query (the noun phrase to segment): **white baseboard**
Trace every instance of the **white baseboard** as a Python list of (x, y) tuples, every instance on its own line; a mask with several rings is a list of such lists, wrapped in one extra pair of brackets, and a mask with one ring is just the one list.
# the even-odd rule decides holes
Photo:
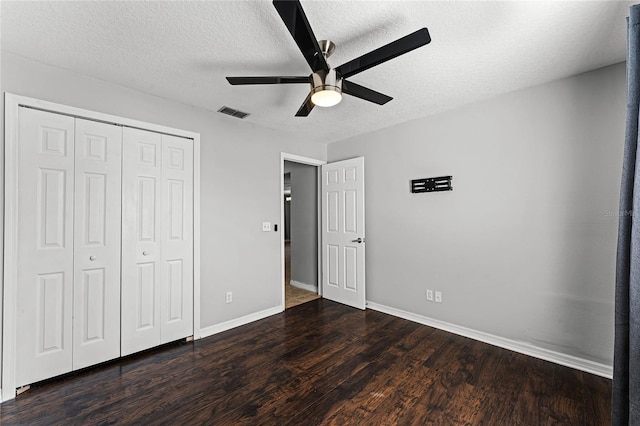
[(318, 293), (318, 287), (313, 285), (291, 280), (290, 283), (291, 286), (298, 288), (316, 293)]
[(276, 306), (278, 307), (271, 308), (234, 319), (200, 329), (200, 336), (203, 338), (240, 326), (283, 312), (283, 306)]
[(613, 366), (599, 363), (585, 359), (539, 347), (530, 344), (501, 337), (449, 323), (373, 302), (367, 301), (366, 304), (367, 308), (419, 323), (506, 349), (551, 362), (600, 376), (611, 379), (613, 376)]

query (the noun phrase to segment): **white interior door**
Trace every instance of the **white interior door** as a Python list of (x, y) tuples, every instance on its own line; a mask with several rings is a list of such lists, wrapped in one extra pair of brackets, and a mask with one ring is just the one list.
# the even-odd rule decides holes
[(19, 325), (16, 341), (16, 387), (68, 372), (72, 370), (72, 316), (73, 268), (74, 118), (26, 108), (19, 108), (18, 211), (18, 228), (17, 321)]
[(193, 334), (193, 140), (167, 135), (162, 135), (162, 177), (161, 181), (162, 193), (161, 232), (161, 343), (167, 343)]
[(120, 356), (120, 267), (121, 245), (121, 167), (122, 127), (88, 120), (76, 119), (75, 142), (75, 174), (74, 267), (75, 271), (73, 305), (73, 370), (109, 360)]
[(123, 193), (122, 206), (122, 257), (121, 350), (122, 356), (159, 345), (161, 340), (160, 314), (161, 244), (160, 226), (161, 222), (161, 181), (162, 169), (161, 162), (162, 150), (161, 135), (157, 133), (125, 127), (123, 131), (122, 189)]
[(332, 300), (361, 309), (365, 309), (365, 237), (364, 170), (364, 157), (356, 158), (323, 165), (321, 189), (322, 199), (322, 285), (323, 297)]

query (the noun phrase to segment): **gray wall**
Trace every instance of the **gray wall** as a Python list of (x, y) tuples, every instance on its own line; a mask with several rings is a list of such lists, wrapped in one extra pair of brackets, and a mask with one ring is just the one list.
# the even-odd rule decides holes
[[(329, 162), (364, 155), (366, 164), (367, 300), (387, 306), (544, 348), (610, 365), (612, 361), (614, 285), (618, 203), (625, 118), (625, 64), (620, 64), (502, 96), (491, 100), (328, 145)], [(453, 191), (413, 195), (408, 191), (411, 179), (453, 174)], [(443, 303), (438, 304), (424, 300), (426, 288), (443, 291)]]
[(291, 280), (317, 288), (318, 260), (317, 183), (317, 167), (287, 161), (284, 168), (290, 172), (291, 184), (291, 194), (290, 213), (291, 221), (290, 225), (291, 241)]
[[(326, 157), (325, 145), (306, 143), (282, 133), (254, 126), (250, 121), (243, 121), (213, 112), (169, 101), (28, 60), (2, 52), (0, 89), (4, 91), (77, 107), (201, 133), (201, 326), (205, 327), (281, 305), (282, 293), (279, 232), (262, 233), (261, 227), (262, 221), (279, 222), (281, 207), (280, 152), (284, 152), (321, 159)], [(225, 291), (233, 291), (233, 303), (225, 304)], [(5, 116), (3, 102), (0, 117)]]

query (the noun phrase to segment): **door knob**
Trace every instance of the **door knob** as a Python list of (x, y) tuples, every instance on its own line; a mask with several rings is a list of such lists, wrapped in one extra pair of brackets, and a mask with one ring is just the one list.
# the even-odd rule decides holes
[(366, 239), (362, 238), (359, 237), (358, 239), (350, 241), (356, 243), (362, 243), (366, 241), (364, 240)]
[(90, 262), (91, 261), (93, 261), (97, 258), (96, 257), (92, 255), (92, 256), (89, 257)]
[(147, 256), (149, 254), (148, 251), (144, 251), (142, 252), (143, 256)]

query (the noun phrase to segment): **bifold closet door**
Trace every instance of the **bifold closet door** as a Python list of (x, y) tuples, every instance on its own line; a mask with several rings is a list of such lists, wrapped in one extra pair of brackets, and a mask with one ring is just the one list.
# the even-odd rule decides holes
[(122, 132), (121, 127), (21, 107), (19, 136), (18, 255), (18, 325), (16, 373), (17, 387), (111, 359), (120, 356), (120, 282), (121, 152)]
[(193, 334), (193, 153), (191, 140), (130, 128), (124, 128), (123, 141), (123, 202), (122, 279), (122, 355), (126, 355)]
[(162, 135), (162, 177), (161, 242), (161, 344), (193, 335), (193, 140), (167, 135)]
[(22, 386), (185, 337), (193, 334), (193, 140), (20, 107), (18, 114), (18, 202), (16, 208), (18, 226), (17, 257), (18, 261), (17, 288), (16, 386)]
[(73, 370), (79, 369), (115, 358), (120, 357), (120, 283), (121, 231), (121, 167), (122, 127), (116, 125), (76, 119), (75, 141), (75, 184), (74, 259), (75, 271), (73, 312)]
[(160, 252), (160, 210), (162, 206), (160, 202), (161, 178), (161, 134), (130, 128), (123, 128), (123, 163), (122, 250), (121, 355), (126, 355), (155, 346), (160, 344)]
[(19, 113), (18, 174), (19, 188), (17, 212), (18, 230), (17, 318), (18, 330), (16, 340), (16, 386), (21, 386), (71, 371), (72, 365), (73, 252), (74, 146), (74, 118), (21, 107)]

